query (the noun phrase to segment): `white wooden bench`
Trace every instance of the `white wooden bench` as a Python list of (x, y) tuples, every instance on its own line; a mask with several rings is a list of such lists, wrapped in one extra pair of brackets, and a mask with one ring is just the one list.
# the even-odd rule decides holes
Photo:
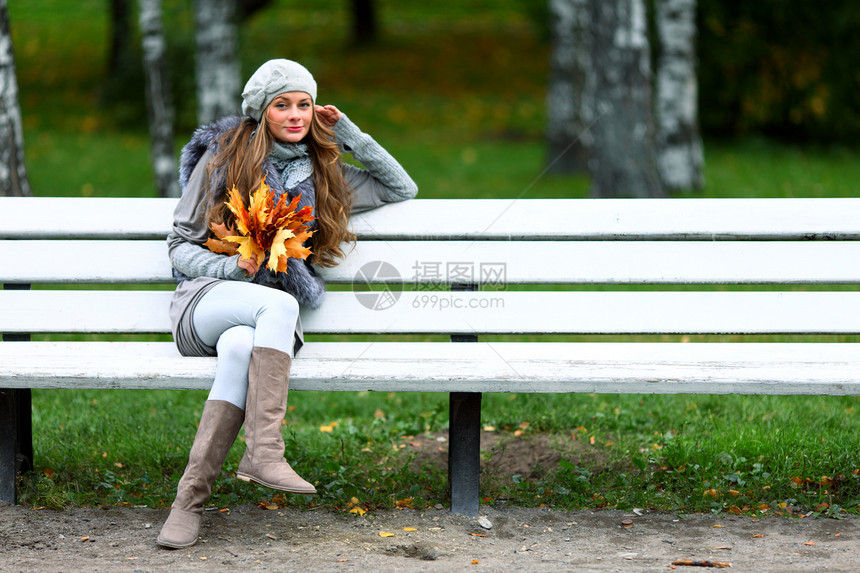
[[(860, 344), (810, 341), (802, 343), (564, 342), (553, 341), (485, 342), (481, 334), (769, 334), (773, 333), (850, 334), (860, 333), (860, 199), (666, 200), (416, 200), (388, 206), (353, 219), (360, 243), (341, 265), (323, 272), (330, 284), (354, 285), (352, 290), (332, 290), (320, 310), (302, 314), (310, 339), (294, 363), (292, 390), (451, 392), (450, 478), (452, 511), (472, 516), (477, 512), (481, 393), (488, 392), (685, 393), (730, 394), (860, 394)], [(113, 335), (128, 333), (168, 333), (169, 290), (62, 290), (55, 285), (172, 284), (165, 242), (175, 202), (168, 199), (0, 198), (0, 284), (0, 332), (5, 333), (0, 348), (0, 498), (15, 501), (14, 471), (32, 460), (29, 388), (207, 389), (213, 377), (215, 359), (179, 357), (172, 342), (109, 341)], [(315, 333), (396, 334), (448, 334), (455, 343), (394, 341), (388, 336), (374, 342), (313, 342)], [(28, 335), (48, 333), (102, 333), (104, 341), (31, 342)], [(604, 285), (699, 285), (675, 291), (659, 288), (607, 289)], [(367, 291), (367, 283), (408, 286), (405, 290)], [(802, 290), (795, 285), (850, 285)], [(720, 288), (724, 284), (753, 285), (742, 289)]]

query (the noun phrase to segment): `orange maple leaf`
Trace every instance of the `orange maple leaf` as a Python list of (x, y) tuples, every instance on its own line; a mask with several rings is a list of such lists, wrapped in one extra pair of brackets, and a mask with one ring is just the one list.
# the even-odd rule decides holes
[(229, 254), (240, 254), (242, 259), (253, 260), (259, 265), (268, 257), (267, 268), (277, 272), (287, 272), (287, 262), (289, 258), (305, 259), (313, 253), (304, 243), (315, 233), (308, 229), (306, 224), (314, 219), (310, 205), (296, 210), (301, 197), (297, 196), (287, 203), (287, 195), (283, 192), (275, 204), (273, 193), (263, 178), (260, 187), (249, 196), (249, 204), (247, 208), (235, 184), (228, 193), (228, 199), (225, 204), (235, 217), (235, 228), (229, 228), (223, 224), (210, 224), (211, 229), (216, 238), (210, 238), (204, 245), (213, 252)]

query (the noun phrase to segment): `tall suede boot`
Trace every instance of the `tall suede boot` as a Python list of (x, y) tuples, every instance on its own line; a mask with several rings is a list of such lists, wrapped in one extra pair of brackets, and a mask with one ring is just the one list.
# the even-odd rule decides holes
[(198, 429), (190, 452), (187, 466), (177, 488), (177, 494), (170, 513), (157, 539), (158, 544), (170, 548), (182, 548), (192, 546), (197, 542), (201, 515), (203, 511), (203, 505), (210, 496), (212, 484), (219, 474), (226, 457), (242, 425), (244, 418), (244, 411), (229, 402), (217, 400), (208, 400), (205, 404)]
[(290, 368), (292, 360), (288, 353), (265, 347), (254, 347), (249, 368), (249, 383), (245, 413), (245, 439), (246, 449), (237, 472), (237, 478), (287, 492), (312, 495), (316, 493), (314, 486), (297, 475), (284, 458), (285, 445), (281, 431), (281, 425), (286, 412)]

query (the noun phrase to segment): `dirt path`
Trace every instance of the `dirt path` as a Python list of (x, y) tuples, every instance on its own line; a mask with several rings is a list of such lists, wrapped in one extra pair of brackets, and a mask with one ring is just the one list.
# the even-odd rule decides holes
[[(708, 560), (731, 563), (733, 571), (776, 572), (807, 571), (860, 571), (860, 518), (837, 520), (813, 517), (798, 519), (697, 515), (679, 517), (671, 514), (594, 511), (565, 512), (534, 508), (481, 508), (493, 528), (483, 529), (477, 520), (448, 514), (446, 510), (411, 510), (374, 512), (361, 516), (323, 511), (264, 510), (254, 506), (239, 506), (228, 512), (206, 512), (199, 544), (187, 550), (164, 550), (153, 542), (167, 511), (143, 509), (72, 509), (60, 512), (0, 504), (0, 572), (61, 571), (67, 573), (100, 571), (143, 572), (169, 570), (173, 572), (230, 570), (322, 572), (333, 571), (671, 571), (673, 561), (680, 559)], [(704, 568), (678, 565), (676, 571), (693, 573)]]

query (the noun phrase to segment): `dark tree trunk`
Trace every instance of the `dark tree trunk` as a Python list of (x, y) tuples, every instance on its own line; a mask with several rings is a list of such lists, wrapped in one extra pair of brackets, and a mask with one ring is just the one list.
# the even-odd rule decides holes
[(594, 138), (592, 166), (592, 195), (598, 197), (664, 197), (657, 172), (653, 117), (649, 44), (646, 33), (646, 14), (643, 0), (590, 0), (592, 29), (592, 68), (594, 72), (594, 86), (595, 118), (593, 128)]
[(30, 196), (31, 194), (24, 158), (24, 147), (22, 123), (18, 97), (18, 91), (10, 26), (6, 0), (0, 0), (0, 196)]
[(657, 26), (661, 47), (657, 76), (657, 118), (658, 166), (663, 185), (668, 189), (700, 189), (703, 185), (703, 147), (698, 126), (698, 87), (696, 73), (696, 18), (696, 0), (658, 0), (657, 5)]
[(548, 145), (547, 172), (557, 174), (587, 173), (592, 135), (589, 131), (589, 120), (592, 115), (592, 106), (588, 98), (587, 82), (591, 77), (590, 69), (591, 59), (589, 47), (589, 13), (587, 0), (549, 0), (549, 8), (552, 43), (550, 74), (547, 101), (547, 141)]
[(198, 112), (198, 122), (205, 124), (221, 117), (239, 112), (240, 76), (240, 68), (238, 58), (238, 31), (235, 19), (235, 0), (195, 0), (196, 63), (195, 68), (197, 84)]
[(130, 41), (131, 43), (130, 6), (129, 0), (111, 0), (110, 4), (111, 14), (111, 28), (110, 51), (108, 55), (108, 66), (107, 70), (108, 76), (114, 76), (131, 60)]
[(178, 197), (180, 193), (177, 178), (177, 168), (174, 154), (173, 135), (173, 125), (174, 115), (165, 54), (166, 46), (161, 17), (161, 0), (140, 0), (140, 26), (142, 35), (144, 68), (146, 79), (146, 97), (151, 140), (151, 159), (156, 186), (161, 197)]
[(238, 0), (238, 11), (240, 20), (245, 20), (260, 10), (270, 5), (273, 0)]
[(375, 6), (373, 0), (352, 0), (353, 26), (353, 42), (357, 45), (365, 45), (373, 43), (377, 40), (377, 23)]

